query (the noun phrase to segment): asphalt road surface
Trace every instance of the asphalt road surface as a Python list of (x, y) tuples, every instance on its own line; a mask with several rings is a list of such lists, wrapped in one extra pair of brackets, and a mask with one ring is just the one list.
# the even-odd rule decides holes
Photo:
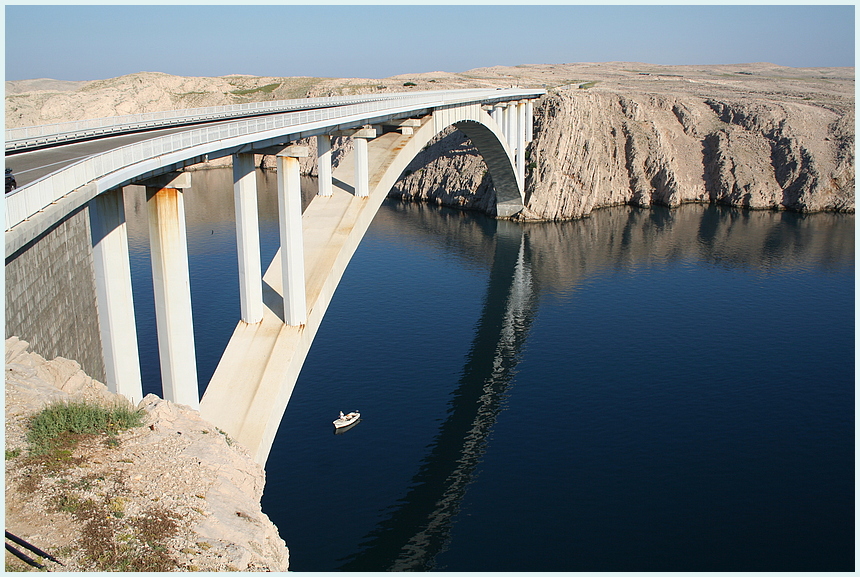
[(87, 157), (129, 144), (178, 132), (186, 131), (226, 122), (222, 121), (189, 126), (160, 129), (139, 133), (122, 135), (75, 143), (39, 150), (14, 154), (5, 154), (5, 168), (12, 168), (18, 187), (28, 184)]

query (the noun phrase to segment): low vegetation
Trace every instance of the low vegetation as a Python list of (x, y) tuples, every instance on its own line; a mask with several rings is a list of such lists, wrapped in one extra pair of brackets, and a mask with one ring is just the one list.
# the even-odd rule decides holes
[(27, 435), (31, 455), (37, 456), (49, 453), (61, 445), (68, 445), (63, 439), (76, 435), (106, 435), (109, 444), (119, 431), (143, 425), (143, 418), (141, 413), (126, 406), (119, 405), (111, 407), (105, 407), (93, 403), (77, 402), (52, 404), (32, 417)]
[[(76, 566), (101, 571), (125, 571), (156, 572), (177, 570), (181, 565), (169, 555), (167, 542), (179, 532), (182, 519), (175, 513), (155, 502), (144, 507), (130, 506), (135, 497), (125, 484), (124, 474), (116, 470), (95, 472), (90, 462), (103, 461), (104, 457), (91, 456), (119, 446), (119, 435), (121, 431), (144, 425), (143, 414), (126, 405), (106, 406), (88, 402), (69, 402), (49, 405), (30, 419), (27, 434), (28, 454), (7, 450), (6, 460), (16, 459), (24, 474), (19, 477), (18, 490), (25, 495), (44, 495), (46, 513), (70, 515), (79, 527), (80, 535), (71, 546), (50, 551), (60, 560), (77, 559)], [(6, 571), (33, 570), (22, 563), (6, 561)]]
[(259, 93), (265, 94), (269, 94), (281, 86), (281, 83), (272, 83), (260, 87), (245, 89), (240, 89), (231, 91), (231, 94), (242, 96), (246, 96)]

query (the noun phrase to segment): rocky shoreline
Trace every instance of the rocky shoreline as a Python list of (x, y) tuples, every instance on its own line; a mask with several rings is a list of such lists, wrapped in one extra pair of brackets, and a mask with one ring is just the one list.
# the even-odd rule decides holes
[[(87, 401), (108, 405), (128, 402), (82, 372), (76, 362), (60, 358), (48, 361), (27, 350), (28, 344), (14, 337), (6, 340), (6, 378), (5, 465), (6, 529), (56, 557), (65, 566), (51, 570), (82, 571), (124, 570), (209, 571), (287, 571), (290, 554), (276, 527), (261, 510), (260, 503), (265, 481), (265, 470), (253, 461), (246, 450), (187, 407), (148, 394), (137, 406), (145, 415), (145, 426), (122, 431), (114, 444), (99, 438), (84, 438), (70, 451), (50, 460), (29, 456), (25, 431), (30, 417), (51, 402)], [(22, 569), (27, 567), (7, 553), (7, 567)]]
[[(715, 203), (751, 209), (788, 210), (800, 212), (855, 212), (855, 182), (853, 113), (837, 113), (820, 107), (752, 99), (706, 99), (631, 92), (565, 90), (546, 95), (535, 108), (535, 139), (527, 148), (526, 207), (516, 218), (525, 221), (565, 220), (584, 217), (597, 208), (623, 204), (677, 206), (685, 202)], [(490, 212), (495, 201), (491, 178), (476, 150), (457, 132), (446, 135), (413, 162), (391, 192), (395, 197)]]

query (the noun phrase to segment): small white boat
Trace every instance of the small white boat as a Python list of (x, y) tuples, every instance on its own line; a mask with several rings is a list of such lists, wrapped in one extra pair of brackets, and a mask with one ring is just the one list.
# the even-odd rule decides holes
[(346, 427), (353, 424), (357, 422), (360, 417), (360, 413), (357, 411), (355, 411), (345, 415), (341, 410), (339, 418), (332, 422), (336, 428), (341, 428)]

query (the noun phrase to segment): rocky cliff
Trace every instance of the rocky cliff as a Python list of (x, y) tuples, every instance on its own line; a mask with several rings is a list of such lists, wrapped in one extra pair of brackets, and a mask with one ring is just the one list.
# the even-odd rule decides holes
[[(854, 212), (854, 123), (852, 110), (835, 110), (802, 102), (788, 103), (759, 98), (676, 96), (656, 93), (577, 90), (556, 90), (541, 99), (535, 110), (535, 139), (527, 150), (526, 209), (517, 218), (524, 220), (558, 220), (582, 217), (597, 208), (619, 204), (676, 206), (685, 202), (710, 202), (755, 209), (786, 209), (804, 212), (831, 211)], [(414, 161), (392, 192), (399, 197), (487, 211), (494, 201), (491, 179), (482, 160), (464, 137), (455, 132), (441, 139)]]
[[(259, 507), (266, 475), (245, 450), (189, 408), (149, 395), (138, 404), (145, 417), (144, 426), (122, 431), (112, 443), (96, 436), (82, 436), (74, 446), (39, 458), (28, 453), (26, 434), (29, 418), (51, 402), (88, 401), (106, 406), (129, 401), (108, 391), (104, 385), (86, 376), (75, 361), (59, 358), (49, 361), (27, 350), (28, 344), (13, 337), (6, 341), (5, 502), (5, 529), (57, 557), (67, 571), (133, 570), (138, 571), (200, 570), (205, 571), (287, 571), (290, 555), (276, 528)], [(7, 554), (7, 565), (18, 563)]]

